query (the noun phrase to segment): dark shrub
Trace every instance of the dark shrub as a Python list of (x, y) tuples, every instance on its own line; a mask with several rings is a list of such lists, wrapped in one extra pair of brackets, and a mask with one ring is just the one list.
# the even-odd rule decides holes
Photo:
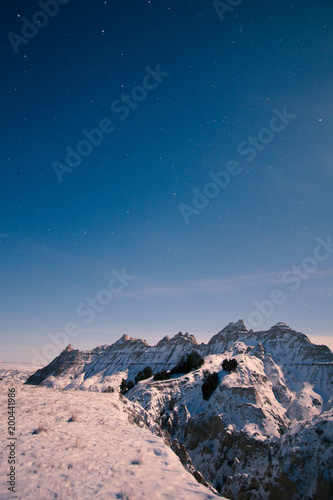
[(170, 373), (164, 370), (162, 370), (162, 371), (154, 375), (153, 379), (154, 381), (158, 381), (169, 380), (171, 377)]
[(184, 355), (178, 365), (177, 365), (169, 371), (172, 374), (185, 374), (198, 369), (204, 364), (204, 359), (195, 351), (190, 352), (186, 357)]
[(46, 426), (45, 428), (43, 424), (39, 424), (38, 428), (33, 431), (32, 434), (38, 434), (42, 432), (47, 432)]
[(130, 389), (134, 387), (134, 383), (133, 382), (129, 380), (127, 381), (124, 379), (123, 378), (120, 386), (120, 390), (121, 394), (126, 394)]
[(104, 393), (112, 393), (114, 392), (114, 388), (109, 386), (104, 390)]
[(204, 381), (202, 386), (202, 390), (203, 398), (208, 401), (213, 393), (216, 389), (218, 386), (219, 382), (219, 378), (217, 373), (216, 372), (212, 373), (209, 373), (207, 369), (204, 372)]
[(150, 378), (153, 374), (151, 367), (147, 366), (143, 371), (143, 373), (145, 377), (145, 379)]
[(231, 372), (236, 370), (238, 364), (237, 363), (236, 359), (229, 359), (231, 360), (225, 359), (222, 364), (222, 369), (230, 373)]
[(128, 391), (133, 388), (135, 384), (134, 385), (133, 381), (129, 380), (128, 382), (127, 380), (127, 389)]
[(120, 391), (123, 395), (127, 390), (127, 384), (125, 379), (123, 378), (120, 385)]
[(143, 371), (141, 371), (136, 375), (135, 379), (135, 383), (136, 385), (139, 381), (147, 379), (151, 377), (152, 375), (152, 369), (148, 366), (146, 367), (145, 367)]

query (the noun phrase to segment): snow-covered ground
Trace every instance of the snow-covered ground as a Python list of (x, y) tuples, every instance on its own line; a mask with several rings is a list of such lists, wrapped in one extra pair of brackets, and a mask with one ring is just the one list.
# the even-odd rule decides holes
[[(184, 469), (179, 459), (161, 438), (151, 432), (145, 427), (138, 427), (125, 409), (131, 402), (126, 402), (116, 393), (103, 393), (83, 391), (61, 391), (38, 386), (23, 385), (24, 380), (36, 367), (0, 363), (1, 418), (0, 435), (1, 439), (0, 460), (0, 499), (44, 500), (53, 499), (104, 499), (153, 500), (157, 499), (174, 500), (204, 500), (221, 498), (197, 482), (191, 474)], [(9, 470), (8, 458), (7, 399), (7, 388), (16, 388), (16, 492), (10, 492), (6, 483)], [(40, 432), (34, 433), (40, 427)]]

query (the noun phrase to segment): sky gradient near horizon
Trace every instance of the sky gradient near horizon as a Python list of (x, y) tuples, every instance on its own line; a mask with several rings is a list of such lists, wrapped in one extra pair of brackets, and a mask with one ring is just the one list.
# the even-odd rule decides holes
[(2, 104), (0, 264), (1, 290), (0, 360), (36, 362), (36, 352), (48, 362), (69, 343), (80, 350), (114, 342), (124, 334), (145, 339), (150, 344), (181, 331), (194, 334), (198, 341), (206, 341), (229, 323), (243, 318), (247, 327), (262, 331), (281, 321), (309, 336), (312, 341), (333, 346), (332, 307), (333, 263), (332, 197), (333, 163), (333, 66), (333, 3), (327, 0), (317, 3), (300, 1), (286, 2), (244, 1), (224, 12), (211, 1), (190, 0), (117, 0), (29, 2), (3, 0), (0, 5), (2, 77), (0, 83)]

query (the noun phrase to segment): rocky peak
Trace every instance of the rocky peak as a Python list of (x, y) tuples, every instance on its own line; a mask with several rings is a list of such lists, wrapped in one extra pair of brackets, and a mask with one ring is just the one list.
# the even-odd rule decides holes
[(199, 345), (198, 344), (195, 337), (186, 332), (184, 335), (182, 332), (180, 332), (174, 336), (171, 340), (172, 341), (176, 342), (187, 343), (189, 342), (195, 345)]
[(282, 322), (279, 322), (277, 323), (269, 329), (272, 330), (278, 330), (276, 329), (283, 330), (291, 330), (291, 328), (286, 324)]
[(129, 341), (136, 340), (130, 336), (126, 334), (125, 334), (118, 340), (121, 341)]
[(240, 319), (235, 323), (231, 322), (225, 327), (223, 329), (220, 333), (226, 332), (227, 333), (245, 333), (248, 331), (242, 319)]
[(213, 354), (222, 349), (224, 350), (235, 341), (240, 340), (240, 337), (244, 336), (244, 334), (248, 334), (248, 331), (242, 319), (240, 319), (235, 323), (231, 322), (218, 333), (211, 338), (205, 350), (205, 354)]
[(168, 336), (163, 337), (157, 344), (156, 347), (160, 347), (168, 344), (170, 340), (170, 337)]
[(126, 334), (125, 334), (113, 345), (117, 346), (122, 345), (141, 344), (145, 346), (148, 346), (147, 342), (145, 340), (141, 339), (137, 339), (130, 336)]

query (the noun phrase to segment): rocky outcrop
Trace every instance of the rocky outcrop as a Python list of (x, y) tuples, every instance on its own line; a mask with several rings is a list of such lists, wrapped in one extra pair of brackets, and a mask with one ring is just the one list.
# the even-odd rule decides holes
[[(231, 499), (243, 499), (328, 500), (333, 498), (333, 470), (332, 466), (333, 448), (333, 355), (328, 348), (311, 344), (307, 337), (292, 330), (284, 324), (277, 325), (266, 332), (248, 332), (242, 323), (229, 325), (212, 339), (207, 346), (201, 346), (205, 351), (205, 364), (200, 370), (175, 379), (163, 382), (145, 381), (130, 391), (129, 398), (140, 403), (178, 443), (183, 455), (188, 454), (194, 468), (223, 495)], [(220, 384), (207, 403), (202, 397), (203, 369), (218, 373)], [(238, 364), (237, 371), (229, 374), (222, 370), (222, 362), (226, 358), (236, 358)]]

